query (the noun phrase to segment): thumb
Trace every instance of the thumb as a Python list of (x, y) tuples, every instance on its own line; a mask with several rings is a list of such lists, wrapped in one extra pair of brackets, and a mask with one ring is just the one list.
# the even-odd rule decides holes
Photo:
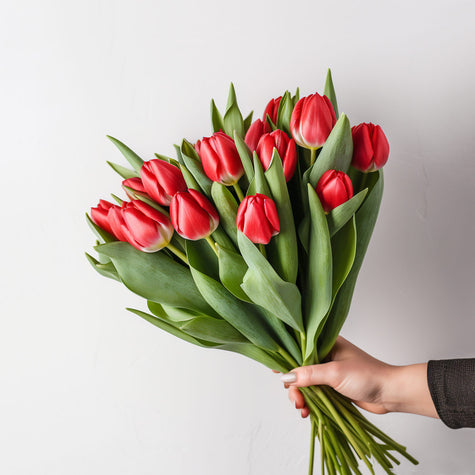
[(335, 386), (337, 381), (337, 369), (338, 363), (334, 361), (326, 363), (299, 367), (292, 370), (292, 371), (281, 376), (281, 380), (288, 385), (298, 387), (305, 387), (315, 385), (322, 385)]

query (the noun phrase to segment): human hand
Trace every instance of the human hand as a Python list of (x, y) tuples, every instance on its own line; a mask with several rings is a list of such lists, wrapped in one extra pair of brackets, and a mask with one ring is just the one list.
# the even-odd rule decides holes
[(296, 408), (300, 410), (302, 417), (306, 417), (310, 414), (302, 395), (298, 388), (316, 385), (327, 385), (349, 398), (358, 406), (373, 413), (382, 414), (389, 412), (409, 412), (438, 418), (427, 384), (427, 364), (419, 364), (399, 367), (390, 365), (376, 359), (346, 340), (339, 336), (329, 356), (329, 362), (297, 368), (282, 376), (282, 380), (289, 389), (289, 399), (294, 402)]

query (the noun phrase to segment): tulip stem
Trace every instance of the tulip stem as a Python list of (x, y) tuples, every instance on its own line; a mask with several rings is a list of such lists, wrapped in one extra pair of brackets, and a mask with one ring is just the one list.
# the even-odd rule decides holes
[(311, 150), (310, 161), (310, 167), (312, 167), (314, 163), (315, 162), (317, 149), (315, 148), (313, 148), (309, 150)]
[(213, 250), (217, 257), (219, 257), (217, 247), (216, 249), (216, 244), (214, 240), (209, 236), (208, 236), (205, 238), (208, 243)]
[(233, 184), (233, 187), (237, 195), (240, 202), (242, 202), (244, 198), (243, 192), (242, 191), (238, 183), (236, 182), (237, 183)]
[(267, 255), (265, 245), (260, 243), (259, 245), (259, 249), (262, 254), (266, 259), (267, 257)]
[(182, 260), (185, 264), (189, 265), (189, 263), (186, 255), (181, 251), (173, 245), (169, 243), (166, 247), (173, 253)]

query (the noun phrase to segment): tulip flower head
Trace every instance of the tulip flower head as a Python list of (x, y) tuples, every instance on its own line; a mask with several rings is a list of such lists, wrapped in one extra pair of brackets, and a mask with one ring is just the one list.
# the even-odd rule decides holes
[(98, 206), (91, 208), (91, 218), (94, 223), (101, 228), (106, 231), (110, 234), (115, 236), (110, 225), (108, 218), (109, 209), (114, 208), (120, 209), (120, 207), (116, 205), (105, 200), (100, 200)]
[(186, 191), (187, 186), (183, 177), (181, 170), (175, 166), (163, 160), (153, 159), (143, 164), (140, 172), (143, 185), (146, 192), (153, 200), (162, 205), (169, 206), (172, 198), (177, 192)]
[(323, 174), (318, 182), (316, 189), (317, 194), (321, 202), (324, 212), (327, 213), (348, 200), (353, 197), (353, 188), (351, 180), (348, 175), (341, 171), (333, 170), (328, 170)]
[(264, 170), (267, 170), (271, 162), (274, 148), (276, 148), (279, 155), (282, 161), (285, 178), (287, 182), (292, 178), (296, 167), (297, 157), (295, 141), (289, 138), (286, 133), (280, 130), (274, 130), (276, 131), (263, 135), (260, 139), (256, 151), (260, 161), (263, 166)]
[(280, 232), (280, 224), (276, 206), (273, 200), (265, 195), (259, 194), (246, 196), (239, 206), (237, 214), (237, 228), (246, 235), (252, 242), (260, 244), (268, 244), (271, 238)]
[(211, 180), (227, 186), (236, 184), (244, 173), (244, 169), (233, 139), (221, 131), (215, 133), (210, 137), (203, 138), (199, 147), (199, 153), (204, 171)]
[(216, 210), (206, 197), (199, 192), (193, 189), (187, 191), (177, 193), (173, 198), (170, 205), (170, 213), (173, 226), (179, 235), (185, 238), (193, 241), (207, 237), (215, 231), (219, 223), (219, 216)]
[(142, 181), (139, 177), (134, 177), (123, 180), (122, 185), (125, 192), (130, 200), (136, 199), (136, 197), (132, 196), (129, 190), (130, 189), (139, 195), (143, 196), (147, 196), (147, 194)]
[(142, 201), (138, 200), (134, 200), (130, 202), (124, 202), (121, 208), (110, 208), (108, 218), (114, 234), (119, 240), (128, 242), (137, 249), (149, 253), (158, 251), (169, 244), (174, 232), (170, 219), (166, 216)]
[(386, 164), (389, 154), (389, 143), (383, 131), (379, 125), (375, 125), (371, 123), (363, 123), (356, 126), (352, 127), (353, 147), (353, 151), (352, 166), (357, 169), (363, 172), (372, 172), (379, 169)]
[(252, 152), (256, 150), (259, 141), (262, 135), (266, 134), (271, 132), (271, 127), (267, 121), (263, 121), (260, 119), (258, 119), (252, 123), (247, 132), (245, 136), (245, 142), (251, 151)]
[(332, 105), (329, 99), (325, 96), (321, 96), (316, 93), (305, 97), (298, 101), (292, 113), (290, 124), (291, 133), (294, 139), (299, 146), (310, 149), (319, 149), (325, 142), (336, 122), (336, 116)]
[(270, 100), (265, 109), (262, 120), (265, 122), (267, 121), (267, 116), (268, 114), (270, 118), (275, 125), (277, 122), (277, 118), (279, 106), (282, 98), (282, 96), (277, 97), (279, 98), (272, 99)]

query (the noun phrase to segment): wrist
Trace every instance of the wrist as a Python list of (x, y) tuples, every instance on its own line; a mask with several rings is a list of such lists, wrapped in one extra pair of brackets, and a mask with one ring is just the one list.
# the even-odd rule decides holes
[(382, 404), (388, 412), (401, 412), (417, 414), (437, 418), (438, 416), (428, 387), (427, 378), (427, 363), (422, 363), (404, 366), (388, 366), (385, 376), (382, 391)]

